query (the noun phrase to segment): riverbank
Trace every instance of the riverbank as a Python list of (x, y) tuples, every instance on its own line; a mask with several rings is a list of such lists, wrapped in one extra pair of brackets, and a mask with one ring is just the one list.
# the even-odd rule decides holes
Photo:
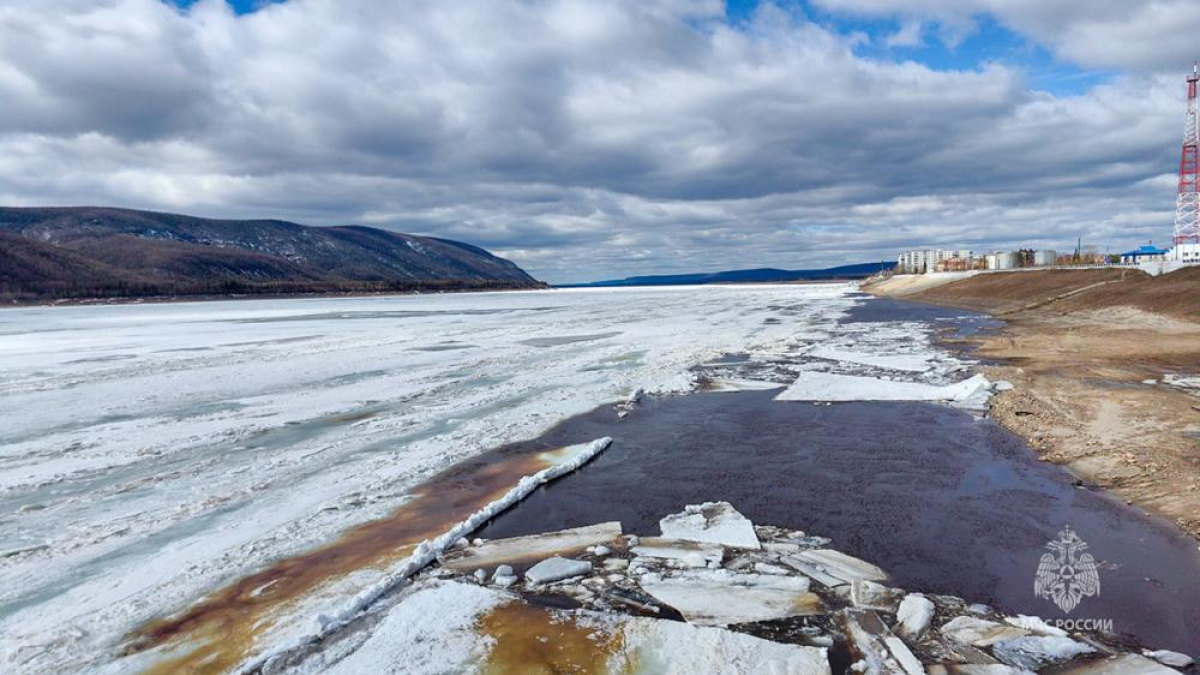
[(1200, 269), (1187, 269), (1157, 278), (1121, 268), (1091, 270), (1020, 272), (940, 279), (938, 274), (918, 284), (902, 278), (864, 285), (864, 291), (905, 300), (984, 311), (1007, 322), (994, 334), (970, 338), (978, 356), (998, 362), (984, 370), (990, 378), (1011, 381), (1016, 387), (993, 398), (991, 414), (1005, 427), (1026, 439), (1044, 460), (1066, 466), (1084, 482), (1102, 486), (1123, 499), (1167, 517), (1195, 538), (1200, 538), (1200, 461), (1195, 457), (1200, 431), (1200, 402), (1193, 378), (1200, 370)]

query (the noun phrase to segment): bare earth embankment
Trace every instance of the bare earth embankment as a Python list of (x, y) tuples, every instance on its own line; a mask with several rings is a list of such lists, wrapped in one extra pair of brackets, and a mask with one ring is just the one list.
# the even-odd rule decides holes
[(937, 282), (941, 274), (919, 282), (901, 277), (867, 285), (864, 290), (883, 296), (987, 312), (1008, 322), (998, 334), (978, 339), (980, 356), (1003, 363), (988, 369), (989, 377), (1011, 381), (1016, 388), (994, 398), (992, 413), (1001, 424), (1027, 439), (1043, 459), (1067, 466), (1085, 481), (1106, 487), (1122, 498), (1170, 518), (1194, 537), (1200, 538), (1200, 391), (1186, 388), (1177, 378), (1200, 375), (1200, 267), (1153, 278), (1136, 270), (1096, 269), (976, 274)]

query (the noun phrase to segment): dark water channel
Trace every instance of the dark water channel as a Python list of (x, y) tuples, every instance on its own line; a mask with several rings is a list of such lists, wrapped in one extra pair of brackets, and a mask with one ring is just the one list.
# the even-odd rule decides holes
[[(1200, 655), (1200, 555), (1195, 542), (1164, 521), (1147, 516), (1104, 493), (1077, 487), (1064, 469), (1038, 461), (1026, 444), (994, 423), (944, 406), (916, 403), (844, 403), (830, 406), (771, 401), (775, 391), (698, 394), (647, 400), (623, 420), (607, 407), (565, 422), (539, 440), (504, 449), (509, 452), (571, 444), (609, 435), (616, 439), (610, 449), (584, 468), (543, 488), (490, 523), (479, 535), (496, 539), (620, 519), (628, 533), (658, 534), (658, 520), (690, 503), (725, 499), (757, 523), (781, 525), (834, 539), (832, 546), (885, 567), (904, 589), (957, 595), (1011, 612), (1070, 619), (1111, 619), (1117, 632), (1131, 634), (1147, 645)], [(1046, 543), (1068, 524), (1086, 541), (1101, 567), (1102, 594), (1086, 599), (1069, 615), (1034, 594), (1034, 576)]]

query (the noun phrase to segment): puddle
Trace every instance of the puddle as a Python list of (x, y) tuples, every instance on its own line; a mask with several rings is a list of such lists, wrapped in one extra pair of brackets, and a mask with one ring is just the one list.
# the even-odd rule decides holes
[(690, 503), (727, 499), (750, 519), (831, 537), (838, 549), (881, 565), (904, 589), (956, 595), (991, 604), (1006, 612), (1067, 619), (1055, 606), (1033, 594), (1034, 577), (1046, 545), (1067, 524), (1080, 534), (1101, 564), (1102, 595), (1085, 599), (1069, 619), (1112, 619), (1114, 628), (1157, 648), (1200, 653), (1200, 555), (1194, 541), (1163, 520), (1147, 516), (1104, 493), (1075, 488), (1067, 470), (1039, 461), (1020, 439), (992, 423), (944, 406), (908, 403), (846, 403), (829, 406), (771, 401), (775, 391), (706, 394), (645, 400), (641, 408), (622, 421), (607, 407), (565, 422), (527, 448), (558, 446), (606, 435), (614, 436), (614, 445), (589, 465), (542, 488), (486, 526), (478, 536), (493, 538), (527, 535), (619, 519), (629, 533), (658, 534), (658, 519)]
[(419, 542), (438, 536), (512, 489), (521, 478), (550, 467), (557, 461), (557, 453), (532, 452), (527, 448), (506, 447), (457, 465), (426, 482), (412, 500), (392, 513), (390, 517), (360, 525), (327, 546), (277, 562), (222, 589), (214, 591), (198, 603), (176, 615), (151, 622), (130, 634), (126, 652), (138, 652), (161, 646), (171, 646), (173, 655), (148, 670), (152, 673), (225, 673), (252, 654), (257, 636), (272, 626), (278, 613), (325, 584), (362, 569), (380, 569), (406, 558)]

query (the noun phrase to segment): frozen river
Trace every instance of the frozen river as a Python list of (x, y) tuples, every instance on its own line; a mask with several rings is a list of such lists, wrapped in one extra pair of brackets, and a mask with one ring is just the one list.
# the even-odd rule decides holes
[(693, 388), (692, 366), (727, 352), (769, 351), (801, 341), (821, 341), (839, 330), (837, 319), (855, 303), (848, 285), (774, 286), (571, 291), (11, 309), (0, 312), (0, 614), (0, 632), (8, 665), (27, 673), (76, 669), (111, 660), (126, 632), (147, 620), (186, 606), (204, 593), (272, 561), (323, 543), (352, 525), (379, 518), (404, 502), (412, 487), (449, 464), (508, 442), (535, 437), (564, 418), (625, 397), (633, 390), (684, 391)]
[[(351, 599), (387, 579), (392, 561), (414, 541), (363, 541), (380, 522), (380, 532), (425, 532), (398, 520), (406, 509), (437, 514), (439, 495), (415, 489), (436, 474), (500, 446), (539, 437), (563, 420), (627, 398), (635, 391), (681, 393), (702, 389), (783, 389), (791, 400), (951, 400), (960, 407), (978, 406), (981, 394), (960, 358), (935, 348), (935, 317), (847, 321), (868, 302), (849, 284), (572, 290), (397, 297), (310, 299), (19, 309), (0, 311), (0, 609), (1, 672), (139, 672), (168, 662), (191, 645), (243, 639), (220, 652), (226, 666), (305, 641), (331, 616), (344, 616)], [(204, 634), (176, 621), (170, 637), (129, 656), (130, 636), (151, 622), (204, 606)], [(228, 623), (255, 607), (253, 639)], [(469, 512), (479, 495), (459, 494), (455, 508)], [(301, 590), (277, 602), (263, 599), (284, 587)]]

